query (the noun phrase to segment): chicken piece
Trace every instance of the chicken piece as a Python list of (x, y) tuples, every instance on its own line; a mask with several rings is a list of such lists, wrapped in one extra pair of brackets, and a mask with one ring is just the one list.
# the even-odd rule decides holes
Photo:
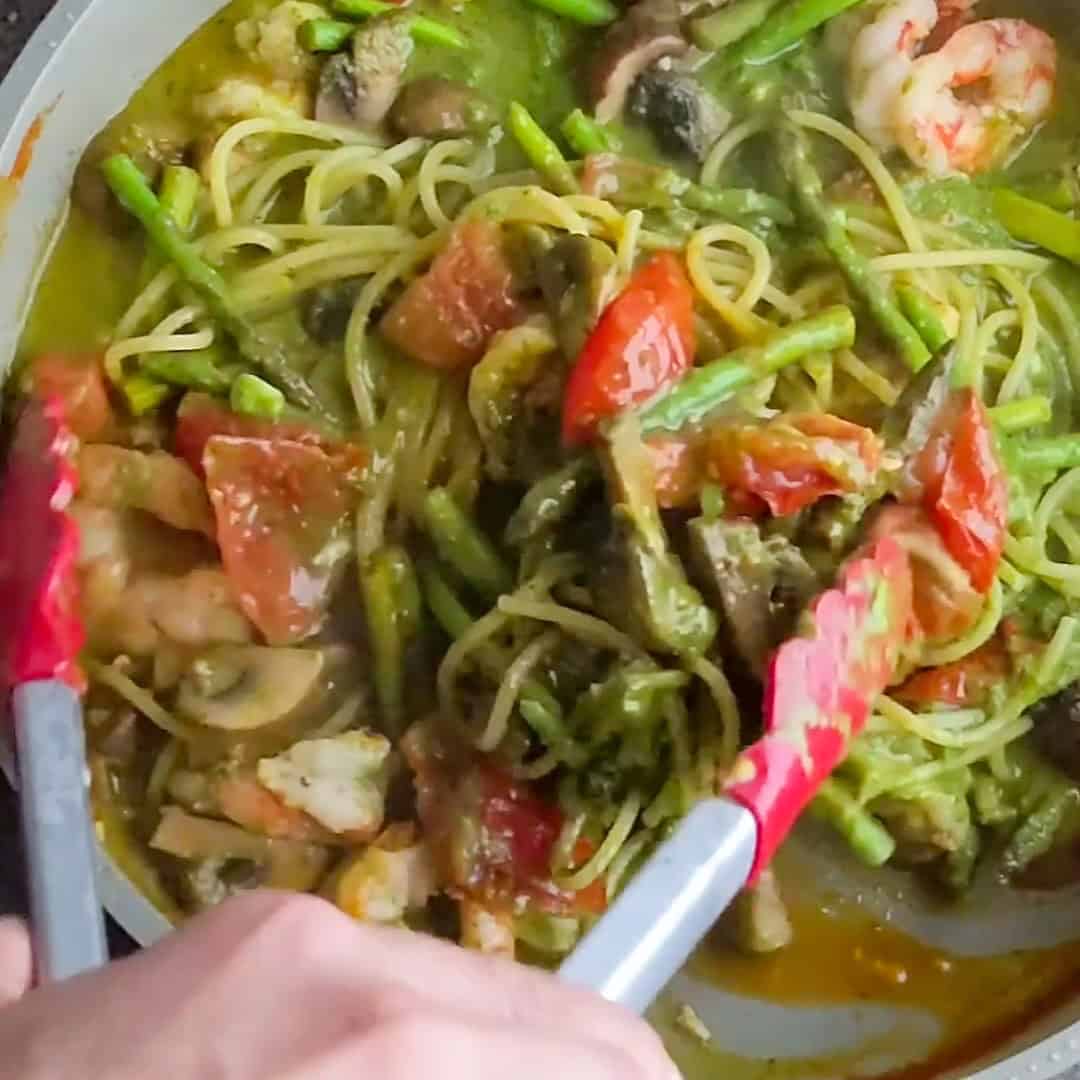
[(373, 839), (382, 825), (385, 795), (389, 779), (390, 742), (384, 737), (369, 731), (352, 731), (332, 738), (301, 741), (277, 757), (261, 759), (256, 770), (259, 782), (279, 797), (289, 807), (303, 811), (333, 834), (348, 834), (352, 840)]
[(337, 874), (330, 895), (339, 908), (353, 917), (365, 921), (380, 923), (395, 923), (400, 921), (408, 911), (422, 908), (436, 891), (435, 868), (428, 849), (417, 837), (415, 826), (396, 823), (387, 828), (373, 845), (349, 860)]
[(243, 20), (237, 24), (235, 34), (237, 43), (249, 56), (275, 79), (291, 82), (302, 82), (310, 76), (317, 62), (310, 52), (303, 47), (298, 38), (300, 28), (310, 20), (327, 17), (327, 11), (319, 5), (298, 0), (284, 0), (262, 15)]
[(464, 947), (488, 954), (513, 959), (515, 955), (514, 919), (509, 910), (496, 909), (472, 899), (463, 899), (459, 905), (461, 928), (461, 943)]
[(165, 642), (196, 648), (228, 643), (241, 644), (251, 641), (254, 630), (235, 602), (229, 581), (219, 567), (205, 565), (209, 545), (194, 533), (174, 531), (136, 513), (88, 505), (77, 499), (69, 510), (80, 530), (80, 556), (81, 614), (93, 649), (100, 654), (125, 653), (135, 656), (154, 656)]

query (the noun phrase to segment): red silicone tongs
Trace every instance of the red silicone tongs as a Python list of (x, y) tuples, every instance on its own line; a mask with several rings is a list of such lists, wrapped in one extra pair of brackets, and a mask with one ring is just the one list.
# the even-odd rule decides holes
[(60, 400), (27, 399), (16, 420), (0, 497), (0, 609), (3, 613), (3, 631), (0, 635), (0, 674), (4, 702), (9, 702), (15, 738), (18, 781), (38, 981), (56, 981), (104, 963), (107, 957), (102, 914), (95, 885), (95, 853), (87, 790), (87, 771), (79, 689), (81, 679), (76, 659), (84, 636), (78, 615), (75, 572), (79, 540), (75, 525), (66, 512), (77, 486), (72, 459), (76, 443), (65, 422)]
[(863, 730), (874, 701), (894, 679), (902, 651), (921, 633), (913, 613), (911, 569), (907, 555), (892, 538), (881, 539), (845, 566), (835, 587), (821, 594), (812, 605), (804, 633), (781, 646), (773, 656), (765, 685), (765, 735), (739, 755), (720, 795), (698, 803), (562, 965), (559, 977), (642, 1013), (648, 1007), (744, 885), (753, 884), (824, 781), (845, 756), (851, 739)]

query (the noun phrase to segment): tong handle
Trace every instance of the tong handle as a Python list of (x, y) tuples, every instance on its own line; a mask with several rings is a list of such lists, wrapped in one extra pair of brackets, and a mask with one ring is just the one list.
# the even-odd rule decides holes
[(16, 740), (23, 841), (28, 870), (31, 920), (38, 983), (55, 982), (103, 965), (108, 960), (102, 910), (98, 898), (95, 879), (95, 854), (88, 793), (85, 740), (80, 703), (75, 690), (58, 680), (29, 682), (16, 687), (12, 696)]
[(642, 1014), (687, 959), (744, 884), (753, 868), (758, 840), (758, 828), (752, 814), (734, 801), (713, 797), (696, 805), (559, 968), (559, 978), (567, 983), (592, 990), (611, 1001)]

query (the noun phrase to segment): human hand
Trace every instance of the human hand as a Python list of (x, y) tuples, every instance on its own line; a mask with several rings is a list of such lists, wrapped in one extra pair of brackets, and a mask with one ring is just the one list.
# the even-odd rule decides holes
[(0, 921), (0, 1076), (4, 1080), (143, 1080), (150, 1075), (162, 1080), (355, 1080), (359, 1077), (406, 1080), (678, 1080), (678, 1074), (652, 1030), (634, 1016), (587, 993), (561, 985), (549, 975), (414, 934), (358, 924), (321, 899), (302, 895), (258, 893), (238, 898), (197, 919), (155, 947), (101, 971), (23, 994), (30, 981), (30, 956), (22, 927)]

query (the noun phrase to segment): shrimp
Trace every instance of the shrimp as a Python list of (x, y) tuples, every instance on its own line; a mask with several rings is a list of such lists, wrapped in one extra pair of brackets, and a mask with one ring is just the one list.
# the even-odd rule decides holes
[[(204, 540), (190, 534), (167, 530), (150, 519), (141, 519), (130, 512), (90, 505), (77, 499), (69, 510), (80, 530), (80, 610), (91, 641), (98, 650), (145, 656), (155, 655), (165, 642), (196, 648), (216, 644), (244, 644), (252, 640), (254, 630), (234, 599), (228, 579), (221, 568), (202, 564)], [(176, 565), (156, 565), (150, 554), (161, 551)], [(170, 539), (163, 549), (161, 531)]]
[(902, 89), (909, 76), (917, 51), (934, 30), (939, 20), (939, 4), (934, 0), (890, 0), (879, 8), (878, 14), (857, 32), (849, 55), (847, 81), (849, 104), (858, 132), (880, 150), (885, 151), (897, 146), (893, 113)]
[(1011, 147), (1044, 119), (1052, 106), (1056, 82), (1057, 58), (1055, 41), (1039, 28), (1018, 19), (990, 19), (960, 28), (939, 50), (915, 60), (897, 100), (894, 117), (898, 142), (914, 163), (934, 174), (980, 172), (1000, 162)]
[(79, 492), (82, 500), (93, 505), (115, 509), (131, 508), (147, 512), (162, 522), (176, 529), (201, 533), (212, 539), (216, 530), (214, 514), (205, 487), (191, 468), (180, 459), (161, 451), (148, 453), (105, 444), (86, 445), (79, 454)]

